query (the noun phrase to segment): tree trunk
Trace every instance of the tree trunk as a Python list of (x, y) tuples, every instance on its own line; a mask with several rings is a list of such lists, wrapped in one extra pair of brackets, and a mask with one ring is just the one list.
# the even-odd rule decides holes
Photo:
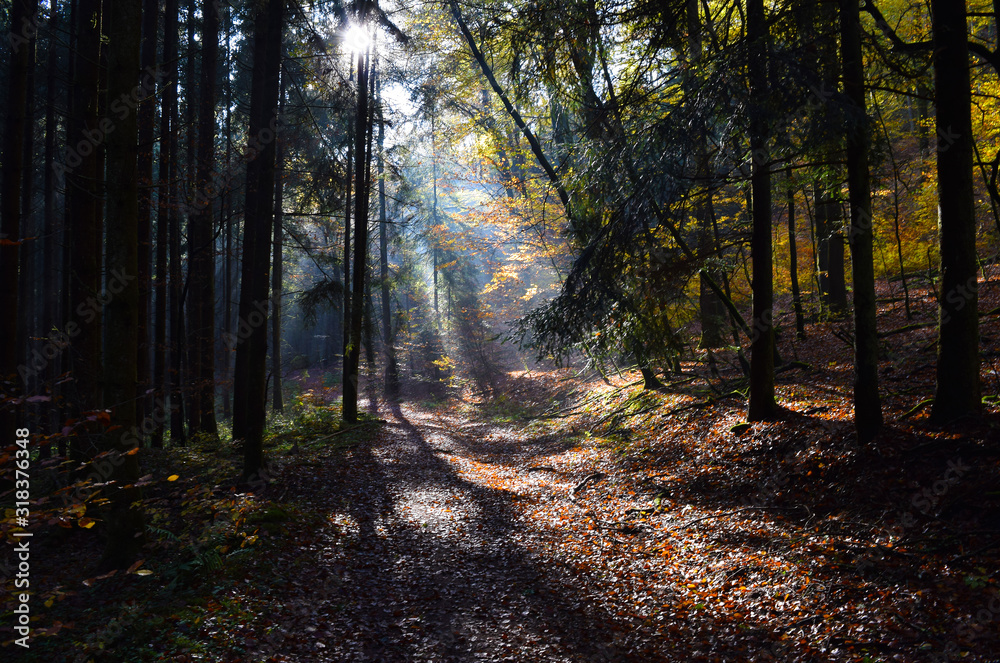
[[(167, 361), (175, 354), (173, 350), (168, 350), (168, 272), (169, 230), (173, 223), (171, 219), (176, 215), (174, 195), (177, 107), (177, 62), (178, 40), (177, 30), (178, 0), (166, 0), (164, 12), (164, 36), (162, 73), (164, 82), (161, 90), (160, 141), (159, 150), (155, 273), (154, 368), (153, 374), (155, 406), (162, 411), (168, 399), (168, 374)], [(161, 448), (163, 444), (165, 418), (157, 421), (150, 443), (155, 448)], [(169, 398), (170, 426), (174, 429), (176, 400), (171, 392)]]
[[(186, 346), (184, 331), (183, 282), (180, 220), (180, 215), (176, 207), (170, 211), (168, 219), (168, 230), (170, 310), (170, 397), (171, 412), (170, 437), (172, 443), (186, 445), (187, 437), (185, 428), (182, 372), (183, 368), (183, 356)], [(176, 132), (167, 139), (174, 143), (171, 151), (176, 159)], [(170, 198), (171, 202), (179, 200), (175, 188)], [(178, 170), (175, 165), (171, 167), (171, 174), (176, 174)]]
[[(20, 234), (25, 240), (19, 245), (20, 261), (20, 273), (17, 285), (19, 310), (16, 343), (20, 362), (27, 366), (37, 335), (37, 300), (35, 296), (36, 285), (39, 281), (37, 269), (38, 230), (33, 212), (34, 172), (34, 100), (37, 29), (31, 29), (26, 49), (28, 55), (22, 154), (22, 182), (20, 194)], [(37, 430), (38, 404), (23, 406), (22, 420), (29, 429)], [(27, 394), (35, 394), (39, 385), (37, 372), (31, 372), (21, 386)]]
[(805, 340), (804, 317), (798, 278), (795, 209), (795, 191), (792, 184), (791, 173), (791, 167), (788, 171), (787, 203), (788, 209), (787, 223), (789, 240), (789, 271), (792, 291), (793, 307), (795, 313), (796, 329), (796, 335), (799, 340)]
[[(354, 149), (355, 145), (354, 140), (355, 126), (358, 121), (356, 117), (351, 117), (348, 126), (348, 146), (346, 166), (346, 184), (344, 220), (343, 290), (342, 343), (342, 386), (347, 380), (348, 346), (350, 334), (352, 310), (351, 281), (351, 230), (352, 196), (354, 185), (355, 158)], [(350, 67), (353, 76), (354, 57), (352, 54)]]
[(138, 343), (137, 350), (137, 418), (142, 419), (153, 414), (154, 408), (147, 393), (152, 385), (150, 371), (150, 311), (152, 292), (151, 283), (152, 231), (151, 221), (153, 188), (153, 153), (155, 114), (155, 78), (152, 73), (156, 64), (159, 5), (158, 0), (144, 0), (143, 5), (141, 54), (140, 91), (143, 95), (138, 106), (138, 184), (139, 188), (138, 213), (138, 286), (139, 290), (137, 328)]
[[(29, 40), (20, 35), (21, 26), (29, 25), (38, 3), (32, 0), (13, 0), (10, 17), (12, 29), (10, 45), (13, 51), (9, 67), (7, 94), (4, 102), (8, 113), (4, 131), (2, 185), (2, 197), (0, 201), (0, 232), (6, 241), (0, 246), (0, 280), (4, 285), (0, 290), (0, 308), (3, 312), (0, 334), (6, 339), (0, 346), (0, 383), (3, 392), (13, 397), (18, 391), (18, 345), (16, 341), (18, 328), (18, 291), (21, 227), (21, 192), (23, 173), (23, 155), (26, 124), (29, 63)], [(13, 430), (17, 424), (17, 417), (12, 404), (4, 404), (1, 408), (0, 424), (5, 432)]]
[(826, 193), (817, 181), (814, 189), (813, 222), (815, 240), (815, 268), (821, 306), (823, 311), (828, 311), (830, 307), (829, 256), (829, 227), (827, 221), (829, 210)]
[(254, 17), (252, 86), (248, 135), (248, 145), (255, 155), (248, 164), (238, 330), (241, 340), (236, 347), (236, 392), (234, 396), (234, 436), (237, 421), (242, 420), (240, 428), (244, 442), (244, 462), (241, 481), (260, 480), (264, 462), (262, 445), (265, 420), (268, 284), (270, 260), (269, 241), (272, 231), (274, 204), (276, 114), (278, 104), (284, 0), (268, 0), (259, 5)]
[(944, 423), (965, 415), (976, 414), (981, 410), (976, 235), (973, 183), (973, 140), (970, 105), (971, 95), (965, 0), (931, 0), (934, 47), (933, 63), (935, 83), (936, 125), (939, 138), (937, 160), (939, 204), (940, 256), (939, 326), (936, 393), (931, 417), (935, 422)]
[[(95, 138), (102, 135), (98, 125), (101, 29), (100, 0), (79, 0), (77, 7), (73, 111), (70, 120), (70, 138), (65, 163), (68, 215), (72, 222), (70, 297), (71, 313), (79, 328), (72, 347), (72, 369), (76, 394), (70, 399), (78, 411), (95, 409), (101, 405), (102, 319), (95, 296), (101, 289), (102, 241), (102, 225), (100, 187), (104, 173), (99, 167), (99, 146)], [(74, 440), (74, 454), (79, 460), (90, 456), (95, 449), (87, 435)], [(77, 322), (76, 316), (82, 307), (83, 313)]]
[(751, 343), (751, 360), (748, 421), (774, 420), (779, 411), (775, 400), (774, 377), (773, 281), (772, 268), (771, 203), (770, 179), (766, 121), (763, 106), (767, 96), (767, 48), (768, 35), (763, 0), (747, 0), (747, 36), (750, 46), (748, 69), (750, 78), (751, 94), (757, 107), (751, 120), (750, 145), (753, 163), (751, 176), (752, 208), (751, 250), (752, 256), (752, 299), (753, 331)]
[[(221, 369), (223, 417), (228, 420), (232, 420), (232, 355), (234, 350), (232, 328), (233, 285), (232, 281), (233, 261), (233, 228), (232, 195), (228, 185), (223, 188), (221, 209), (225, 222), (224, 267), (223, 284), (224, 293), (223, 334), (224, 346), (221, 358)], [(232, 104), (232, 83), (229, 76), (225, 76), (226, 168), (231, 164), (232, 154), (231, 110)], [(231, 66), (230, 47), (232, 20), (231, 9), (227, 9), (225, 37), (226, 51), (225, 71), (229, 71)]]
[(108, 111), (116, 118), (114, 131), (108, 131), (105, 139), (107, 179), (115, 185), (108, 188), (106, 236), (106, 291), (111, 295), (106, 306), (108, 347), (113, 350), (105, 354), (105, 372), (104, 407), (111, 410), (111, 424), (119, 429), (108, 433), (105, 448), (116, 453), (120, 462), (113, 472), (110, 511), (107, 521), (108, 536), (101, 566), (118, 569), (132, 562), (143, 542), (143, 515), (136, 503), (141, 497), (138, 489), (129, 487), (139, 479), (139, 467), (136, 454), (125, 454), (141, 442), (135, 433), (138, 422), (135, 396), (138, 349), (137, 327), (139, 302), (138, 265), (138, 134), (136, 114), (125, 108), (117, 110), (116, 105), (133, 93), (139, 79), (141, 20), (141, 6), (133, 0), (108, 0), (108, 84), (107, 91)]
[[(283, 229), (284, 157), (284, 138), (280, 136), (276, 138), (276, 173), (273, 239), (273, 267), (271, 287), (272, 315), (271, 321), (272, 325), (271, 370), (274, 382), (272, 409), (280, 412), (283, 408), (282, 394), (281, 343), (282, 281), (283, 275)], [(279, 118), (283, 118), (287, 76), (282, 73), (279, 96)]]
[(866, 106), (860, 20), (858, 4), (852, 0), (841, 0), (840, 15), (844, 91), (853, 106), (850, 110), (856, 115), (854, 126), (846, 133), (847, 163), (851, 223), (849, 235), (852, 264), (855, 333), (854, 417), (860, 444), (870, 443), (882, 426), (883, 420), (878, 385), (878, 347), (873, 256), (873, 221), (871, 205), (869, 162), (870, 136)]
[(186, 249), (188, 269), (186, 275), (182, 275), (181, 298), (181, 316), (184, 321), (181, 325), (179, 339), (181, 350), (181, 390), (188, 436), (200, 433), (201, 405), (200, 401), (201, 393), (199, 379), (201, 372), (199, 295), (194, 291), (199, 288), (198, 275), (200, 255), (194, 255), (201, 247), (195, 247), (202, 222), (198, 219), (201, 215), (197, 207), (198, 188), (198, 140), (199, 119), (197, 112), (202, 103), (196, 69), (196, 55), (199, 49), (195, 40), (195, 0), (185, 0), (186, 54), (184, 92), (184, 141), (185, 149), (184, 172), (181, 207), (181, 227), (186, 223), (188, 231), (186, 236), (187, 242), (180, 245), (181, 264)]
[[(61, 266), (60, 262), (62, 225), (56, 214), (56, 181), (54, 169), (56, 157), (55, 150), (58, 128), (56, 118), (57, 35), (59, 12), (55, 11), (50, 14), (47, 61), (44, 160), (44, 201), (43, 205), (44, 227), (43, 286), (46, 294), (42, 319), (42, 335), (49, 338), (55, 328), (62, 329), (65, 322), (62, 318), (60, 303), (65, 294), (61, 287)], [(49, 385), (54, 402), (62, 393), (61, 386), (56, 384), (59, 373), (57, 359), (53, 359), (45, 369), (45, 380)], [(51, 407), (43, 429), (50, 434), (61, 429), (57, 407)], [(42, 457), (48, 457), (52, 453), (49, 445), (41, 447)]]
[(195, 409), (191, 416), (199, 431), (213, 436), (217, 435), (217, 424), (215, 416), (215, 272), (214, 202), (217, 193), (213, 188), (213, 175), (215, 168), (215, 129), (216, 71), (218, 56), (219, 4), (213, 0), (207, 0), (203, 5), (201, 88), (199, 92), (197, 158), (197, 179), (189, 220), (189, 324), (192, 347), (190, 373), (194, 391), (191, 399)]
[[(364, 296), (366, 275), (369, 198), (367, 171), (370, 161), (370, 152), (366, 149), (368, 132), (369, 104), (368, 80), (370, 55), (366, 53), (358, 58), (357, 99), (355, 118), (355, 144), (357, 152), (355, 209), (354, 214), (354, 247), (351, 304), (352, 313), (344, 372), (342, 415), (344, 420), (350, 423), (357, 422), (358, 406), (358, 389), (360, 350), (362, 337)], [(363, 16), (360, 24), (364, 25)]]
[(840, 200), (836, 197), (830, 197), (828, 201), (828, 212), (826, 218), (829, 237), (828, 247), (829, 305), (832, 313), (837, 316), (845, 314), (848, 309), (845, 271), (844, 235), (842, 230), (843, 214)]
[(378, 179), (380, 264), (382, 336), (385, 363), (384, 391), (389, 399), (396, 399), (399, 394), (399, 378), (391, 316), (388, 258), (388, 228), (386, 206), (384, 156), (384, 121), (381, 92), (380, 79), (376, 71), (378, 127), (377, 173)]

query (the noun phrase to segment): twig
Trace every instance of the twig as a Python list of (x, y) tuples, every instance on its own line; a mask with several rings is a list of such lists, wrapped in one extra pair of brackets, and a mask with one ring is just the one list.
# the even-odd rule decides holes
[(323, 441), (346, 432), (357, 429), (362, 426), (378, 423), (384, 423), (381, 421), (366, 421), (344, 428), (335, 432), (312, 440), (313, 443)]
[(987, 545), (970, 552), (954, 557), (951, 561), (952, 563), (974, 557), (993, 548), (1000, 546), (1000, 538)]
[(701, 521), (707, 520), (749, 511), (793, 511), (802, 508), (807, 508), (802, 505), (794, 507), (745, 507), (716, 514), (695, 518), (687, 521), (676, 526), (671, 529), (679, 529)]
[(665, 414), (668, 416), (673, 415), (688, 409), (696, 409), (710, 406), (722, 400), (729, 398), (733, 398), (746, 399), (746, 395), (737, 390), (735, 390), (715, 397), (711, 397), (703, 401), (699, 401), (674, 408)]
[(899, 417), (899, 421), (904, 420), (915, 414), (924, 408), (928, 405), (934, 402), (934, 398), (928, 398), (919, 402), (909, 410)]
[(573, 488), (572, 493), (575, 495), (586, 487), (588, 483), (592, 481), (596, 482), (604, 478), (605, 474), (598, 472), (594, 472), (586, 477), (578, 484)]
[(938, 323), (935, 322), (931, 323), (916, 323), (905, 325), (902, 327), (887, 331), (878, 333), (877, 338), (884, 338), (892, 335), (904, 333), (911, 331), (936, 325)]

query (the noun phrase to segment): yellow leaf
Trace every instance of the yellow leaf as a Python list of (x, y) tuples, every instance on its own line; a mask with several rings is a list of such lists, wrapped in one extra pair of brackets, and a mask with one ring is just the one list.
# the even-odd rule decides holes
[(167, 479), (168, 482), (172, 482), (177, 480), (178, 478), (179, 480), (179, 475), (173, 474), (175, 475), (170, 475)]
[(78, 520), (78, 524), (79, 526), (87, 529), (91, 528), (95, 525), (96, 521), (93, 519), (87, 517), (83, 517)]

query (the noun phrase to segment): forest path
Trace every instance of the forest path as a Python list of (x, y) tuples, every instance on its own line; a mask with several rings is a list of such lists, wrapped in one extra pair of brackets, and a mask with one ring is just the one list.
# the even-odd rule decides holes
[[(522, 440), (509, 428), (393, 405), (378, 414), (389, 421), (370, 442), (361, 444), (340, 459), (295, 482), (316, 508), (324, 502), (329, 512), (328, 524), (299, 561), (291, 585), (302, 587), (303, 604), (278, 606), (277, 621), (284, 622), (280, 661), (596, 661), (659, 660), (648, 653), (631, 657), (625, 650), (625, 620), (601, 610), (571, 569), (544, 556), (545, 541), (560, 537), (561, 519), (541, 523), (535, 511), (547, 503), (566, 502), (571, 510), (581, 511), (569, 499), (578, 480), (545, 470), (528, 472), (529, 467), (568, 450), (568, 443), (552, 440)], [(633, 640), (626, 649), (633, 652), (648, 648)]]

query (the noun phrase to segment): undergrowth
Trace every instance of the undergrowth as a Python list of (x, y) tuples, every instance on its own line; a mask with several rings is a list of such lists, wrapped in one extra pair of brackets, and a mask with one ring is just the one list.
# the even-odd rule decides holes
[[(103, 545), (98, 507), (103, 501), (97, 483), (88, 479), (57, 488), (69, 480), (49, 482), (50, 489), (33, 511), (33, 566), (32, 587), (37, 588), (32, 605), (32, 642), (20, 659), (29, 662), (212, 660), (221, 645), (231, 654), (240, 650), (239, 633), (265, 610), (234, 597), (247, 594), (247, 584), (257, 588), (249, 593), (263, 601), (273, 590), (267, 582), (282, 572), (274, 566), (277, 552), (294, 543), (293, 531), (317, 528), (324, 516), (297, 502), (283, 500), (282, 478), (299, 466), (342, 453), (375, 433), (377, 420), (363, 414), (358, 425), (344, 426), (337, 411), (305, 393), (294, 398), (284, 413), (270, 414), (265, 450), (275, 481), (257, 493), (237, 491), (235, 483), (242, 465), (241, 449), (232, 442), (228, 427), (220, 426), (219, 436), (198, 435), (189, 439), (186, 446), (142, 450), (143, 502), (146, 528), (143, 558), (125, 570), (98, 575), (93, 566)], [(55, 460), (44, 465), (54, 472), (68, 473), (73, 464)], [(72, 497), (64, 507), (59, 498), (69, 490)]]

